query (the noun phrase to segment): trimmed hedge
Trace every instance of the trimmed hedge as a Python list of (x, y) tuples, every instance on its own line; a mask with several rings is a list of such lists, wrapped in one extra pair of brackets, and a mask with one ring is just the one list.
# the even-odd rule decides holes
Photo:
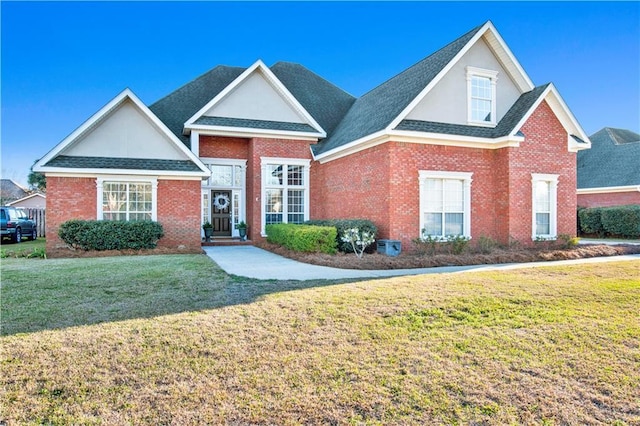
[(57, 233), (63, 241), (72, 247), (84, 250), (116, 250), (131, 249), (135, 250), (155, 248), (159, 239), (164, 235), (162, 225), (156, 222), (146, 221), (133, 222), (121, 221), (74, 220), (62, 223)]
[(578, 214), (580, 229), (583, 233), (590, 234), (617, 236), (627, 238), (636, 238), (640, 237), (640, 205), (628, 205), (626, 206), (585, 208), (579, 208)]
[[(331, 226), (337, 229), (336, 242), (338, 250), (345, 253), (354, 253), (353, 248), (350, 243), (344, 242), (341, 238), (348, 229), (356, 228), (362, 231), (370, 233), (374, 239), (377, 239), (377, 228), (372, 221), (364, 219), (332, 219), (328, 220), (311, 220), (304, 223), (306, 224), (320, 226)], [(372, 243), (365, 251), (370, 252), (371, 247), (375, 249), (375, 243)]]
[(266, 225), (267, 241), (281, 245), (291, 250), (303, 252), (318, 252), (332, 254), (336, 254), (336, 231), (335, 227), (292, 224), (273, 224)]

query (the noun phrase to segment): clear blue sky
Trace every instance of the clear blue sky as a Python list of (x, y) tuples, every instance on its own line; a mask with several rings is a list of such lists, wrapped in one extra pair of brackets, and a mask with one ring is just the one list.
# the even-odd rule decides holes
[(25, 183), (30, 166), (127, 86), (148, 105), (219, 64), (247, 67), (260, 58), (269, 66), (280, 60), (298, 62), (357, 97), (485, 21), (491, 20), (536, 86), (552, 81), (588, 135), (606, 126), (640, 131), (640, 2), (578, 2), (490, 3), (412, 2), (246, 3), (100, 2), (1, 2), (2, 177)]

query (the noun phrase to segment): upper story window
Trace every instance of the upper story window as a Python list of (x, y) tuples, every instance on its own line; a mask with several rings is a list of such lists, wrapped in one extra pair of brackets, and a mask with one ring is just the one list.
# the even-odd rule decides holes
[(468, 120), (469, 124), (491, 126), (496, 124), (496, 95), (497, 71), (488, 70), (472, 67), (466, 67), (467, 76), (468, 112)]

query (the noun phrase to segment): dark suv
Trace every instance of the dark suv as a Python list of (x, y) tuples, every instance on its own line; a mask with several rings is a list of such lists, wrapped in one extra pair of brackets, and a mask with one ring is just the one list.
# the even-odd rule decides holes
[(6, 238), (10, 239), (16, 243), (20, 243), (24, 237), (33, 240), (37, 240), (37, 229), (35, 221), (29, 219), (25, 212), (23, 210), (12, 207), (1, 206), (0, 209), (0, 231), (2, 241)]

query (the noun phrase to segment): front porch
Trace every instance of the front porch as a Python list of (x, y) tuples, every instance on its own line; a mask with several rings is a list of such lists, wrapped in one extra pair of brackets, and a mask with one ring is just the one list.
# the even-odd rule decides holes
[(202, 240), (201, 245), (202, 247), (215, 246), (236, 246), (253, 245), (253, 241), (249, 240), (243, 240), (239, 238), (229, 237), (213, 237), (208, 241)]

